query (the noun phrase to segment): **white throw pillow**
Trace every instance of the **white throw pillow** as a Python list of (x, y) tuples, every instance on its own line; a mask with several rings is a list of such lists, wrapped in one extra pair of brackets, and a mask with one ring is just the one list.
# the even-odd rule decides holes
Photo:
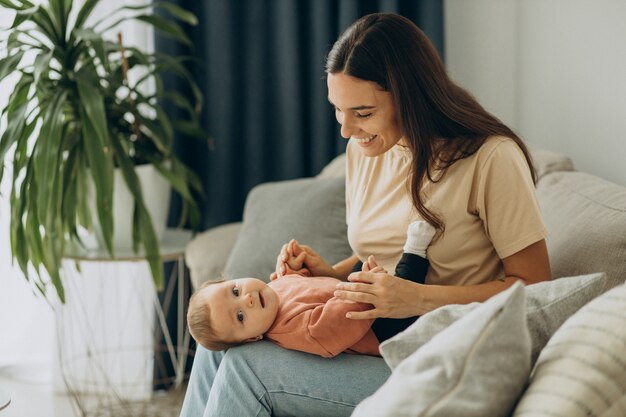
[[(526, 298), (527, 302), (526, 315), (532, 343), (531, 363), (535, 362), (540, 352), (553, 334), (564, 321), (589, 301), (616, 285), (607, 280), (606, 274), (601, 273), (564, 278), (532, 285), (526, 287)], [(380, 348), (382, 354), (390, 368), (394, 369), (399, 363), (443, 330), (478, 307), (481, 303), (474, 303), (466, 305), (451, 305), (442, 307), (424, 315), (403, 332), (383, 343)]]
[(530, 384), (515, 411), (514, 416), (553, 417), (585, 417), (589, 416), (604, 417), (626, 416), (626, 286), (622, 285), (596, 298), (567, 320), (552, 337), (540, 355), (530, 380)]
[(507, 290), (493, 297), (437, 335), (399, 364), (382, 387), (356, 407), (352, 417), (418, 416), (427, 417), (451, 417), (455, 416), (472, 417), (495, 417), (508, 415), (526, 382), (530, 371), (530, 339), (525, 318), (525, 295), (523, 286), (518, 283)]

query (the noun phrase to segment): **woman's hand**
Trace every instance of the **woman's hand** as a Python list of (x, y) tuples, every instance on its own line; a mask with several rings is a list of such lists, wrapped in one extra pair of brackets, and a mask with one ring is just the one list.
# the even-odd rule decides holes
[(420, 306), (423, 296), (422, 292), (423, 286), (414, 282), (393, 276), (383, 272), (378, 273), (372, 272), (358, 272), (350, 274), (348, 281), (337, 284), (337, 289), (334, 294), (337, 298), (372, 304), (374, 309), (363, 311), (347, 312), (347, 317), (353, 319), (372, 319), (381, 317), (392, 318), (403, 318), (423, 315), (427, 310)]

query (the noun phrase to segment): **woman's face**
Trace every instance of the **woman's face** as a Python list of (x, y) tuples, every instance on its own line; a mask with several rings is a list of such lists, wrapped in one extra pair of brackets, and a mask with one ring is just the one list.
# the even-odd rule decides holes
[(391, 93), (383, 90), (377, 83), (360, 79), (341, 73), (329, 73), (327, 79), (329, 101), (334, 107), (337, 120), (341, 126), (341, 136), (347, 139), (352, 138), (359, 147), (365, 156), (377, 156), (386, 152), (402, 139), (402, 132), (397, 120), (395, 107)]

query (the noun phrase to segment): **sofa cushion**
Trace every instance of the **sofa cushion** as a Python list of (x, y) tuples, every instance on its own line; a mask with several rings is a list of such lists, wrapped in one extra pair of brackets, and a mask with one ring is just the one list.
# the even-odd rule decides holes
[(553, 172), (564, 171), (574, 171), (574, 166), (573, 161), (568, 157), (562, 154), (550, 151), (533, 146), (528, 145), (537, 175), (537, 178), (540, 179), (546, 175)]
[(586, 173), (578, 172), (556, 172), (543, 177), (537, 184), (537, 196), (548, 231), (547, 245), (554, 277), (559, 277), (584, 274), (601, 271), (606, 272), (610, 281), (622, 282), (626, 276), (626, 194), (626, 188)]
[(231, 277), (255, 277), (266, 280), (275, 269), (277, 257), (282, 246), (293, 238), (313, 248), (329, 263), (335, 263), (350, 256), (352, 252), (347, 239), (347, 228), (345, 218), (345, 177), (310, 178), (261, 184), (250, 191), (244, 209), (243, 224), (233, 248), (226, 263), (224, 274)]
[(242, 224), (241, 222), (235, 222), (214, 227), (198, 234), (187, 246), (185, 250), (185, 261), (190, 271), (191, 281), (194, 288), (198, 288), (205, 281), (218, 279), (222, 276), (227, 259), (235, 243)]
[(341, 153), (328, 163), (316, 177), (317, 178), (345, 177), (346, 153)]
[(624, 355), (626, 348), (626, 286), (622, 285), (593, 300), (565, 322), (561, 328), (556, 332), (541, 353), (531, 377), (530, 384), (516, 409), (514, 416), (564, 416), (573, 417), (596, 416), (626, 416), (626, 359)]
[[(599, 273), (590, 275), (565, 278), (536, 284), (525, 287), (527, 304), (526, 313), (527, 325), (531, 336), (532, 350), (531, 359), (533, 363), (552, 335), (562, 323), (590, 300), (615, 286), (607, 281), (606, 273)], [(393, 369), (403, 360), (446, 328), (479, 307), (481, 303), (473, 303), (466, 305), (450, 305), (439, 308), (424, 315), (406, 330), (381, 345), (380, 349), (388, 365)]]
[(389, 378), (378, 391), (358, 405), (352, 417), (413, 416), (463, 416), (467, 417), (506, 416), (510, 412), (527, 380), (530, 370), (530, 339), (524, 318), (525, 306), (525, 295), (523, 286), (518, 283), (511, 288), (495, 296), (440, 333), (398, 365)]

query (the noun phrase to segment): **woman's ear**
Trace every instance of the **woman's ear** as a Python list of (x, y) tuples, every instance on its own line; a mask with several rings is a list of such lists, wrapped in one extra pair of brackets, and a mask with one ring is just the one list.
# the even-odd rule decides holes
[(254, 337), (244, 340), (244, 343), (247, 343), (259, 341), (263, 339), (263, 335), (259, 335), (259, 336)]

